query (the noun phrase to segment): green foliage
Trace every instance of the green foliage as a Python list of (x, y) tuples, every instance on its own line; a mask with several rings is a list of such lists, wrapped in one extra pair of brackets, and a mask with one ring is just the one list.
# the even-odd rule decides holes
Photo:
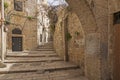
[(28, 21), (29, 20), (32, 20), (34, 18), (31, 16), (27, 16)]
[(9, 5), (7, 2), (4, 2), (4, 9), (7, 9)]
[(79, 36), (77, 35), (80, 35), (80, 33), (76, 31), (75, 34), (75, 35)]
[(55, 26), (56, 25), (52, 24), (50, 26), (51, 33), (52, 31), (54, 34), (55, 30)]
[(68, 41), (72, 38), (71, 34), (68, 32), (66, 33), (67, 41)]
[(4, 23), (5, 25), (9, 25), (12, 24), (8, 21), (5, 21)]
[(68, 11), (72, 11), (72, 8), (68, 6), (67, 9)]

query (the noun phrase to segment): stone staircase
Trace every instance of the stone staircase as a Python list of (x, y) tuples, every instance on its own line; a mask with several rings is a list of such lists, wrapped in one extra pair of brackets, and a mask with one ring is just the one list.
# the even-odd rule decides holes
[(12, 66), (8, 68), (10, 69), (0, 69), (0, 80), (88, 80), (84, 77), (80, 75), (82, 75), (81, 71), (78, 66), (72, 63), (68, 62), (66, 62), (58, 56), (55, 52), (53, 48), (52, 43), (48, 43), (43, 46), (40, 46), (34, 51), (27, 52), (23, 53), (25, 52), (8, 53), (6, 56), (6, 60), (4, 61), (7, 65), (11, 65)]
[(60, 58), (55, 52), (53, 48), (52, 43), (48, 43), (43, 46), (39, 46), (35, 51), (25, 52), (26, 53), (22, 52), (17, 52), (19, 53), (16, 52), (12, 53), (8, 53), (6, 56), (5, 64), (6, 63), (12, 63), (10, 62), (19, 63), (23, 62), (21, 63), (26, 62), (45, 62), (52, 61), (50, 62), (55, 61), (62, 61), (64, 60)]

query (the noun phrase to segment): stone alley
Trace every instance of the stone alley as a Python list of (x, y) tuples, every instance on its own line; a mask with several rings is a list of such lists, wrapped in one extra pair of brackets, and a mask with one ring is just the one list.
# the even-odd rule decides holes
[(120, 0), (0, 0), (0, 80), (120, 80)]
[[(6, 69), (0, 69), (0, 80), (87, 80), (83, 75), (80, 69), (77, 65), (74, 64), (69, 62), (65, 62), (63, 59), (59, 58), (57, 54), (54, 51), (52, 45), (52, 43), (48, 44), (47, 42), (47, 44), (41, 47), (40, 47), (35, 51), (23, 53), (22, 52), (17, 54), (18, 53), (9, 53), (7, 54), (5, 62), (8, 66)], [(22, 54), (24, 55), (21, 55)]]

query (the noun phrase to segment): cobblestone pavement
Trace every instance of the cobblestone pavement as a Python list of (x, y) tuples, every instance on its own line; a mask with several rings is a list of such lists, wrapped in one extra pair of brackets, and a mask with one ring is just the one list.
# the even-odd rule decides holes
[(0, 80), (87, 80), (83, 75), (82, 77), (82, 73), (80, 69), (77, 65), (73, 64), (74, 63), (66, 62), (64, 61), (55, 54), (54, 49), (52, 52), (52, 47), (48, 47), (51, 49), (49, 49), (45, 47), (40, 48), (40, 46), (38, 50), (25, 53), (22, 53), (22, 52), (18, 54), (17, 52), (15, 53), (10, 53), (8, 54), (6, 59), (5, 62), (7, 65), (11, 65), (6, 69), (0, 69)]

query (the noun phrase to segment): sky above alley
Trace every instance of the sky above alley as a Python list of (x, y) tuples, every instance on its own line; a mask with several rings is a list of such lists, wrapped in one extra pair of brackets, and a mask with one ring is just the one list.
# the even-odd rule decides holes
[(65, 1), (63, 0), (47, 0), (49, 4), (56, 5), (57, 5), (65, 3)]

